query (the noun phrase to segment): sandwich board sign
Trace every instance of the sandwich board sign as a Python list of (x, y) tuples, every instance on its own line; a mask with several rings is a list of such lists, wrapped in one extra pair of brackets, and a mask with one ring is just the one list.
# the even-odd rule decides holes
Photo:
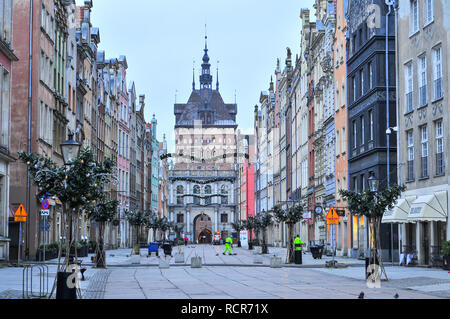
[(15, 210), (14, 217), (14, 221), (17, 222), (26, 222), (27, 220), (28, 215), (25, 209), (21, 203), (20, 205), (16, 211)]

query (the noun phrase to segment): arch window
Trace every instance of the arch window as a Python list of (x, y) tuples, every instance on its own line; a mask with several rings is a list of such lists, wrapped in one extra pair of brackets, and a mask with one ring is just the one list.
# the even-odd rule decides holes
[(177, 197), (177, 205), (184, 205), (184, 197), (181, 195), (184, 195), (184, 187), (182, 185), (178, 185), (176, 191), (177, 195), (176, 199)]
[(222, 185), (221, 188), (221, 195), (225, 195), (226, 196), (221, 196), (221, 204), (226, 204), (224, 205), (228, 204), (228, 187), (226, 185)]
[[(206, 185), (208, 186), (205, 186), (204, 191), (205, 196), (211, 195), (211, 192), (212, 190), (210, 185)], [(206, 197), (205, 200), (205, 205), (210, 205), (212, 201), (211, 202), (211, 197)]]
[(200, 198), (196, 196), (200, 196), (200, 186), (196, 185), (195, 185), (193, 189), (194, 195), (198, 195), (193, 197), (194, 203), (196, 205), (200, 205)]

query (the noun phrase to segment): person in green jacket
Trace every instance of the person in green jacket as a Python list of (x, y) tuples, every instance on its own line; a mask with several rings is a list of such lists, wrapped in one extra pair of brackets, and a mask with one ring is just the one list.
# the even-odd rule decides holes
[(303, 242), (299, 236), (298, 234), (294, 241), (294, 246), (296, 250), (301, 251), (302, 249)]
[(223, 253), (224, 256), (228, 250), (229, 255), (231, 255), (231, 251), (232, 239), (233, 238), (229, 237), (226, 240), (225, 245), (225, 249)]

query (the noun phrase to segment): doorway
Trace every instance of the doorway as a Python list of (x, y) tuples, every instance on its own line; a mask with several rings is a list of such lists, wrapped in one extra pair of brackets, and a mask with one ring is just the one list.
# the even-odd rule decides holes
[(203, 232), (202, 230), (198, 236), (197, 240), (199, 244), (210, 244), (212, 240), (212, 234), (210, 230), (208, 229), (204, 229)]
[(212, 223), (211, 219), (208, 215), (203, 212), (200, 213), (202, 214), (200, 214), (194, 218), (193, 224), (194, 230), (194, 237), (197, 241), (197, 243), (202, 244), (208, 244), (212, 242)]

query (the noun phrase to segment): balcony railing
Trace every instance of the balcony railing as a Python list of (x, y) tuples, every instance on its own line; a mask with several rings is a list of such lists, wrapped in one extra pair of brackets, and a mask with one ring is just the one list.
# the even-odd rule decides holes
[(225, 177), (232, 178), (236, 177), (236, 172), (232, 170), (170, 170), (169, 173), (169, 178), (180, 177), (202, 177), (206, 178)]
[(420, 96), (420, 106), (422, 107), (427, 105), (428, 100), (427, 93), (427, 85), (423, 85), (425, 86), (420, 87), (420, 92), (419, 90)]
[(444, 157), (444, 153), (437, 153), (436, 156), (436, 175), (443, 175), (444, 173), (445, 168)]
[(406, 111), (409, 112), (413, 110), (413, 92), (410, 92), (406, 94)]
[(428, 177), (428, 157), (423, 157), (421, 158), (422, 170), (422, 176), (420, 177), (424, 178)]
[(442, 78), (439, 78), (434, 81), (435, 95), (435, 100), (437, 100), (443, 97), (442, 84)]
[(414, 162), (415, 161), (411, 160), (407, 162), (407, 168), (408, 172), (407, 177), (408, 175), (408, 181), (410, 181), (414, 180)]

